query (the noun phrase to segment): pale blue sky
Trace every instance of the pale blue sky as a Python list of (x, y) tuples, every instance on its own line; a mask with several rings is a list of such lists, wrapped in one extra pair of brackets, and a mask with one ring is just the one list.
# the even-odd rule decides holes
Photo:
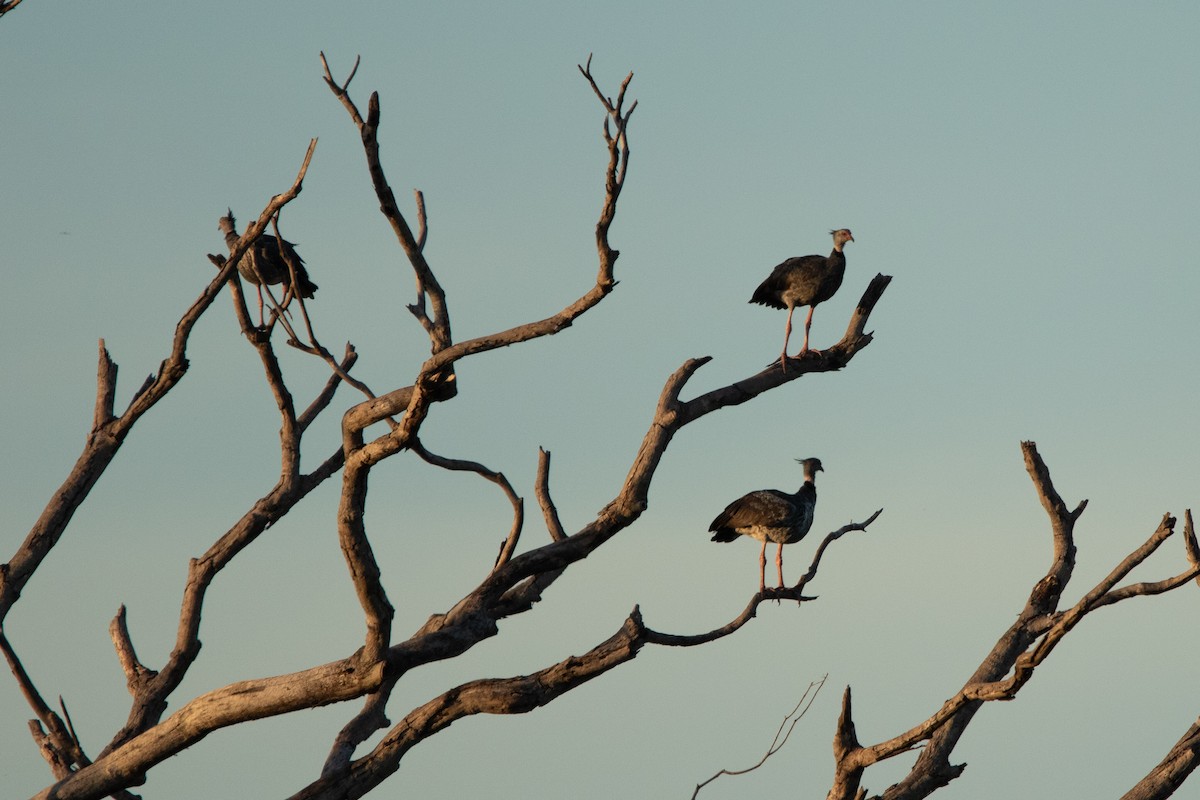
[[(638, 603), (651, 627), (680, 634), (715, 628), (738, 613), (756, 586), (756, 543), (711, 544), (704, 529), (726, 502), (750, 489), (797, 485), (796, 456), (822, 458), (817, 532), (887, 509), (870, 531), (838, 543), (813, 588), (820, 602), (768, 609), (737, 635), (700, 650), (647, 649), (632, 663), (528, 716), (467, 719), (412, 752), (378, 797), (683, 797), (718, 768), (753, 764), (807, 684), (828, 672), (830, 682), (783, 752), (755, 774), (710, 785), (701, 798), (825, 793), (840, 689), (853, 684), (860, 739), (886, 739), (929, 715), (966, 680), (1047, 566), (1050, 537), (1017, 445), (1034, 438), (1068, 504), (1091, 499), (1080, 525), (1075, 599), (1157, 526), (1197, 502), (1196, 225), (1200, 179), (1199, 9), (1192, 3), (1123, 4), (847, 3), (53, 3), (30, 0), (0, 21), (0, 181), (7, 203), (0, 217), (2, 464), (1, 560), (7, 560), (75, 459), (90, 423), (98, 337), (120, 365), (119, 405), (165, 355), (173, 325), (210, 277), (224, 208), (247, 220), (292, 181), (310, 137), (321, 139), (303, 193), (282, 218), (321, 289), (311, 308), (327, 345), (353, 340), (362, 355), (356, 372), (379, 392), (408, 383), (429, 344), (405, 310), (413, 281), (376, 207), (355, 130), (319, 78), (322, 49), (341, 78), (361, 53), (354, 97), (382, 94), (384, 164), (398, 193), (424, 189), (432, 223), (427, 255), (448, 293), (456, 337), (465, 338), (552, 313), (586, 289), (596, 272), (592, 231), (602, 195), (601, 109), (575, 67), (589, 55), (606, 91), (634, 70), (631, 172), (612, 233), (620, 287), (563, 335), (459, 364), (460, 397), (433, 413), (422, 437), (431, 450), (500, 468), (530, 501), (538, 445), (553, 451), (552, 489), (568, 529), (576, 528), (617, 492), (666, 376), (688, 357), (712, 355), (686, 395), (749, 375), (778, 355), (784, 314), (745, 303), (754, 287), (784, 257), (828, 250), (830, 227), (853, 228), (844, 289), (815, 313), (814, 347), (837, 340), (864, 286), (878, 271), (896, 276), (871, 320), (878, 338), (842, 373), (812, 376), (685, 429), (667, 453), (642, 521), (561, 580), (540, 607), (461, 660), (420, 670), (394, 696), (392, 719), (462, 679), (527, 673), (602, 641)], [(89, 751), (97, 752), (129, 710), (106, 625), (123, 602), (141, 657), (157, 667), (169, 653), (186, 567), (272, 483), (278, 423), (257, 364), (223, 297), (196, 328), (186, 380), (137, 430), (4, 626), (47, 697), (63, 694)], [(971, 767), (943, 797), (1114, 796), (1143, 776), (1199, 713), (1195, 589), (1105, 610), (1075, 631), (1014, 703), (984, 710), (955, 755)], [(335, 542), (335, 480), (241, 556), (212, 586), (201, 658), (172, 705), (233, 680), (290, 671), (346, 655), (361, 642), (361, 619)], [(507, 502), (490, 484), (396, 459), (373, 474), (368, 521), (403, 632), (450, 605), (485, 573), (509, 524)], [(351, 704), (217, 733), (151, 773), (145, 797), (285, 797), (313, 778)], [(24, 726), (29, 713), (10, 680), (0, 682), (0, 771), (9, 797), (29, 796), (50, 779)], [(319, 363), (288, 352), (284, 367), (300, 398), (326, 377)], [(309, 465), (337, 447), (336, 413), (309, 433)], [(1137, 579), (1156, 579), (1182, 570), (1181, 544), (1171, 541)], [(879, 792), (901, 774), (898, 764), (868, 771), (865, 785)], [(813, 551), (809, 541), (788, 548), (785, 565), (794, 579)], [(532, 513), (526, 543), (544, 537)]]

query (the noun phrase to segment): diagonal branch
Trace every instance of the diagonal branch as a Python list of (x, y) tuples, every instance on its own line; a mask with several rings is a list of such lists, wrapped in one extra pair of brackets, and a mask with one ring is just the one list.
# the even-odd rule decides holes
[[(346, 109), (360, 134), (371, 180), (380, 203), (380, 210), (391, 226), (414, 271), (423, 314), (417, 315), (430, 338), (433, 353), (440, 352), (452, 342), (449, 313), (444, 292), (423, 254), (424, 238), (415, 236), (399, 206), (382, 167), (378, 137), (378, 129), (380, 122), (380, 102), (378, 92), (371, 93), (368, 105), (368, 113), (365, 120), (347, 91), (358, 67), (358, 58), (349, 77), (340, 85), (334, 79), (323, 51), (320, 55), (324, 80), (331, 91)], [(432, 317), (424, 317), (424, 297), (432, 304)], [(418, 196), (419, 209), (424, 209), (423, 196)]]
[(1200, 720), (1196, 720), (1188, 729), (1158, 765), (1137, 784), (1121, 797), (1121, 800), (1163, 800), (1174, 795), (1177, 790), (1200, 763)]
[(357, 353), (351, 343), (347, 341), (342, 362), (333, 362), (332, 355), (322, 348), (324, 356), (333, 367), (332, 372), (321, 391), (315, 396), (307, 408), (297, 418), (297, 426), (301, 432), (305, 431), (321, 412), (328, 408), (338, 387), (342, 382), (346, 382), (373, 398), (370, 389), (361, 382), (350, 377), (349, 373), (358, 358)]
[(53, 711), (43, 699), (2, 630), (0, 630), (0, 650), (3, 654), (22, 694), (38, 719), (30, 721), (30, 730), (44, 758), (50, 766), (55, 777), (61, 779), (70, 774), (76, 765), (83, 767), (91, 763), (79, 747), (78, 741), (60, 716)]
[(777, 753), (784, 745), (797, 724), (808, 712), (828, 677), (827, 673), (818, 681), (810, 682), (794, 709), (784, 718), (767, 750), (758, 762), (749, 767), (738, 770), (722, 769), (712, 776), (696, 786), (692, 796), (694, 800), (705, 786), (722, 776), (736, 776), (746, 774), (763, 766), (769, 758)]
[(818, 357), (813, 354), (796, 364), (789, 364), (789, 369), (785, 374), (779, 367), (778, 359), (756, 374), (727, 386), (709, 391), (683, 404), (678, 411), (686, 423), (715, 410), (744, 403), (764, 392), (800, 378), (805, 374), (834, 371), (844, 368), (857, 353), (871, 343), (873, 335), (865, 332), (865, 327), (876, 304), (891, 281), (891, 276), (877, 274), (869, 283), (854, 312), (846, 333), (838, 343), (822, 351)]
[(879, 796), (885, 800), (913, 800), (923, 798), (957, 778), (966, 766), (950, 764), (949, 756), (967, 726), (985, 702), (1011, 699), (1032, 677), (1036, 668), (1048, 658), (1057, 644), (1091, 611), (1136, 596), (1165, 592), (1189, 582), (1200, 572), (1185, 534), (1185, 550), (1192, 568), (1168, 580), (1113, 588), (1135, 568), (1142, 563), (1173, 533), (1174, 518), (1166, 514), (1150, 538), (1124, 558), (1117, 566), (1070, 609), (1060, 612), (1056, 608), (1071, 576), (1075, 555), (1073, 527), (1087, 502), (1069, 510), (1055, 489), (1033, 441), (1021, 445), (1029, 474), (1050, 520), (1053, 554), (1049, 571), (1031, 589), (1029, 600), (1015, 623), (1005, 632), (965, 686), (924, 721), (893, 738), (865, 747), (855, 737), (848, 687), (835, 741), (836, 772), (828, 797), (833, 800), (865, 797), (861, 782), (866, 767), (926, 744), (909, 773)]
[(371, 665), (355, 656), (291, 674), (234, 683), (195, 698), (153, 728), (130, 739), (93, 764), (78, 770), (35, 795), (34, 800), (83, 800), (103, 797), (121, 788), (139, 784), (150, 768), (223, 727), (359, 697), (378, 689), (382, 676), (382, 664)]
[(573, 656), (533, 674), (508, 678), (475, 680), (456, 687), (413, 710), (391, 729), (370, 753), (321, 778), (294, 795), (290, 800), (352, 800), (364, 796), (395, 772), (402, 758), (411, 748), (462, 718), (478, 714), (511, 714), (526, 713), (545, 705), (580, 685), (634, 658), (646, 642), (639, 612), (636, 607), (619, 630), (608, 639), (580, 656)]
[(343, 455), (340, 448), (324, 461), (317, 469), (286, 484), (282, 480), (260, 499), (200, 557), (191, 560), (181, 603), (175, 644), (166, 664), (157, 672), (144, 667), (137, 660), (124, 621), (124, 607), (120, 611), (111, 631), (133, 700), (127, 721), (100, 754), (101, 759), (158, 724), (167, 708), (169, 697), (181, 683), (200, 652), (199, 634), (203, 607), (209, 586), (215, 578), (238, 554), (255, 541), (265, 531), (285, 516), (308, 494), (335, 474), (342, 464)]
[[(10, 561), (0, 569), (0, 623), (5, 618), (26, 584), (50, 551), (57, 544), (75, 513), (118, 452), (133, 425), (179, 383), (187, 370), (186, 348), (193, 328), (234, 272), (234, 265), (243, 252), (250, 233), (248, 229), (231, 261), (223, 266), (177, 324), (168, 357), (161, 363), (159, 371), (140, 388), (125, 411), (118, 417), (113, 416), (112, 406), (116, 369), (102, 343), (101, 348), (96, 410), (93, 426), (83, 451), (67, 478), (56, 492)], [(259, 233), (269, 216), (299, 195), (315, 145), (313, 140), (293, 185), (285, 193), (274, 196), (255, 225)]]

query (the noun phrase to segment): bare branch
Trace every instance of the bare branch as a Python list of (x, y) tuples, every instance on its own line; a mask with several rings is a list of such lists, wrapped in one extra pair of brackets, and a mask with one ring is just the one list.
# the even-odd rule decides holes
[[(381, 581), (381, 573), (367, 536), (364, 520), (368, 473), (375, 459), (385, 457), (387, 452), (374, 453), (380, 448), (361, 448), (348, 456), (343, 472), (343, 481), (337, 519), (340, 546), (349, 569), (353, 585), (366, 618), (366, 640), (364, 648), (364, 656), (371, 662), (382, 660), (391, 638), (391, 627), (394, 611)], [(388, 439), (385, 443), (394, 445), (394, 440)]]
[[(414, 189), (414, 197), (417, 211), (418, 229), (416, 244), (418, 250), (423, 253), (427, 237), (427, 213), (423, 194), (420, 190)], [(416, 298), (413, 305), (409, 307), (410, 312), (415, 315), (425, 328), (429, 322), (425, 307), (425, 289), (419, 278), (416, 282)]]
[(376, 731), (384, 729), (391, 724), (386, 714), (386, 707), (395, 686), (400, 677), (398, 673), (385, 679), (380, 688), (368, 696), (361, 711), (354, 717), (339, 731), (321, 772), (322, 777), (340, 774), (347, 769), (356, 749), (370, 738)]
[(324, 52), (319, 53), (323, 69), (323, 78), (333, 93), (346, 108), (356, 126), (361, 127), (362, 121), (355, 106), (350, 100), (348, 93), (348, 88), (356, 73), (361, 61), (361, 56), (357, 56), (353, 66), (347, 78), (342, 84), (338, 84), (333, 77)]
[(860, 780), (866, 767), (926, 743), (909, 774), (880, 795), (886, 800), (911, 800), (924, 797), (958, 777), (966, 766), (950, 764), (949, 754), (983, 702), (1011, 699), (1028, 681), (1061, 640), (1091, 611), (1133, 596), (1164, 592), (1189, 582), (1196, 574), (1196, 567), (1167, 581), (1127, 586), (1115, 591), (1113, 587), (1154, 552), (1171, 534), (1175, 520), (1167, 514), (1149, 539), (1125, 558), (1072, 608), (1060, 613), (1056, 608), (1071, 574), (1075, 557), (1073, 526), (1086, 505), (1085, 501), (1069, 511), (1050, 481), (1049, 472), (1032, 442), (1021, 444), (1030, 476), (1051, 523), (1051, 536), (1054, 544), (1051, 568), (1033, 587), (1029, 601), (1015, 624), (1004, 633), (967, 684), (930, 717), (900, 735), (871, 746), (863, 746), (856, 740), (850, 714), (850, 697), (848, 688), (835, 745), (836, 770), (829, 798), (848, 800), (866, 795)]
[(738, 616), (725, 625), (704, 633), (691, 635), (676, 635), (662, 633), (646, 628), (646, 637), (649, 642), (666, 646), (689, 647), (705, 644), (717, 640), (737, 631), (754, 617), (760, 604), (772, 600), (793, 600), (800, 603), (817, 599), (803, 595), (801, 590), (815, 577), (824, 552), (830, 544), (851, 531), (864, 531), (883, 512), (881, 508), (862, 523), (851, 523), (827, 535), (818, 548), (806, 573), (794, 587), (783, 588), (769, 587), (764, 591), (755, 593), (748, 604)]
[[(249, 228), (231, 261), (226, 264), (182, 317), (176, 327), (169, 357), (163, 361), (158, 374), (138, 391), (125, 412), (91, 431), (84, 449), (71, 472), (55, 494), (5, 569), (0, 571), (0, 623), (4, 619), (29, 579), (59, 540), (76, 511), (116, 455), (133, 425), (179, 383), (187, 369), (186, 348), (191, 332), (201, 316), (212, 304), (220, 290), (232, 275), (237, 258), (244, 252), (244, 243), (251, 241)], [(256, 225), (259, 233), (269, 216), (298, 195), (315, 146), (315, 139), (310, 145), (299, 173), (291, 188), (273, 198)], [(94, 422), (100, 417), (111, 417), (106, 397), (114, 390), (107, 385), (113, 372), (102, 362)]]
[(353, 657), (287, 675), (238, 682), (195, 698), (159, 724), (109, 752), (104, 760), (78, 770), (34, 796), (36, 800), (79, 800), (102, 797), (124, 787), (135, 785), (147, 769), (199, 741), (213, 731), (231, 725), (354, 698), (376, 690), (382, 678), (382, 664), (371, 666)]
[(1123, 796), (1120, 800), (1164, 800), (1174, 794), (1200, 763), (1200, 720), (1196, 720), (1157, 766)]
[(0, 630), (0, 648), (21, 692), (37, 718), (29, 721), (29, 728), (35, 742), (55, 777), (62, 778), (70, 774), (75, 767), (84, 768), (92, 763), (84, 753), (66, 711), (65, 701), (59, 696), (59, 703), (63, 713), (62, 717), (51, 710), (40, 694), (2, 630)]
[[(446, 348), (452, 341), (448, 309), (444, 292), (423, 254), (423, 238), (419, 243), (399, 207), (382, 167), (377, 136), (380, 119), (380, 100), (377, 91), (370, 96), (367, 117), (363, 118), (347, 90), (354, 73), (340, 86), (333, 78), (323, 52), (321, 56), (326, 84), (346, 109), (359, 131), (368, 165), (368, 171), (384, 216), (390, 224), (413, 269), (418, 288), (418, 296), (423, 300), (427, 295), (432, 305), (432, 318), (424, 316), (424, 302), (418, 317), (431, 340), (432, 352), (436, 354)], [(418, 202), (423, 210), (423, 196)], [(356, 59), (354, 72), (359, 66)]]
[(767, 750), (758, 762), (749, 767), (738, 770), (722, 769), (712, 776), (696, 786), (691, 799), (695, 800), (702, 788), (724, 775), (735, 776), (746, 774), (759, 768), (785, 745), (797, 723), (805, 716), (828, 677), (827, 673), (818, 681), (810, 682), (797, 704), (784, 718)]
[(331, 374), (321, 392), (315, 397), (307, 408), (297, 417), (297, 423), (301, 432), (307, 429), (317, 416), (328, 407), (340, 383), (345, 381), (366, 394), (371, 398), (375, 398), (368, 387), (359, 381), (350, 378), (349, 372), (357, 360), (357, 353), (351, 343), (347, 342), (341, 363), (333, 361), (332, 355), (323, 349), (323, 354), (333, 368)]
[(100, 338), (99, 345), (99, 361), (97, 381), (97, 396), (93, 421), (93, 430), (99, 430), (114, 419), (115, 392), (118, 369), (108, 353), (104, 340)]
[[(146, 668), (144, 672), (135, 666), (136, 679), (131, 679), (128, 668), (126, 674), (134, 701), (126, 723), (97, 757), (102, 758), (159, 723), (167, 708), (167, 699), (183, 680), (200, 651), (199, 633), (204, 601), (211, 582), (238, 554), (252, 543), (266, 530), (289, 513), (296, 504), (340, 469), (343, 461), (343, 452), (339, 449), (311, 473), (288, 482), (280, 481), (247, 512), (199, 558), (191, 560), (180, 609), (175, 645), (166, 664), (157, 673)], [(128, 653), (132, 663), (138, 664), (130, 643)], [(118, 644), (119, 655), (123, 645)]]
[(535, 484), (535, 494), (541, 508), (552, 541), (560, 541), (566, 538), (566, 534), (558, 515), (557, 509), (550, 496), (549, 483), (550, 452), (539, 447), (539, 459)]
[(152, 678), (155, 673), (143, 665), (138, 658), (128, 630), (127, 622), (126, 607), (122, 604), (110, 625), (110, 635), (127, 682), (130, 693), (136, 697), (142, 691), (147, 678)]
[(809, 568), (792, 589), (797, 593), (802, 592), (803, 588), (815, 578), (819, 565), (825, 551), (830, 544), (848, 533), (856, 531), (863, 531), (882, 514), (884, 509), (880, 508), (861, 523), (852, 522), (828, 534), (819, 546), (814, 555)]
[(872, 337), (868, 334), (855, 333), (866, 327), (871, 311), (891, 280), (891, 276), (877, 275), (868, 285), (856, 309), (846, 336), (835, 345), (795, 363), (790, 363), (786, 373), (780, 370), (778, 358), (755, 375), (729, 385), (705, 393), (681, 405), (679, 415), (684, 424), (719, 409), (738, 405), (753, 399), (764, 392), (800, 378), (806, 374), (841, 370), (862, 349), (871, 343)]
[(857, 763), (856, 755), (863, 750), (858, 738), (852, 717), (852, 696), (851, 689), (848, 685), (844, 691), (841, 710), (834, 736), (833, 747), (837, 768), (834, 782), (828, 794), (828, 800), (858, 798), (863, 794), (860, 783), (865, 766)]
[[(1185, 516), (1184, 539), (1185, 550), (1188, 560), (1194, 567), (1200, 565), (1200, 545), (1197, 541), (1191, 509), (1185, 509)], [(1198, 578), (1198, 583), (1200, 583), (1200, 578)]]
[(546, 704), (572, 689), (634, 658), (644, 644), (639, 611), (635, 608), (617, 633), (581, 656), (572, 656), (552, 666), (528, 675), (499, 679), (483, 679), (462, 684), (415, 709), (389, 731), (370, 753), (329, 774), (292, 796), (291, 800), (317, 800), (362, 797), (395, 771), (404, 755), (415, 745), (439, 732), (457, 720), (476, 714), (516, 714), (528, 712)]
[(1030, 610), (1037, 613), (1046, 613), (1056, 608), (1062, 591), (1072, 575), (1075, 562), (1075, 546), (1073, 536), (1074, 523), (1086, 508), (1087, 500), (1082, 500), (1074, 510), (1068, 510), (1064, 502), (1051, 483), (1047, 467), (1038, 453), (1034, 442), (1026, 441), (1021, 444), (1027, 470), (1036, 488), (1039, 498), (1051, 521), (1052, 530), (1053, 552), (1052, 566), (1030, 598)]
[(445, 458), (431, 452), (418, 440), (414, 439), (410, 444), (410, 449), (428, 463), (448, 470), (473, 472), (499, 486), (513, 507), (513, 521), (508, 535), (502, 544), (493, 569), (502, 565), (510, 559), (519, 539), (523, 525), (524, 515), (523, 498), (519, 497), (503, 473), (492, 470), (477, 462), (466, 460)]

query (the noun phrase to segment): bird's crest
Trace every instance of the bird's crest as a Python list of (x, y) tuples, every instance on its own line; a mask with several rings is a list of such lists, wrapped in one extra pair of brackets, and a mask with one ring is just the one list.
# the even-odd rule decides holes
[(797, 463), (801, 464), (804, 468), (806, 472), (814, 474), (818, 471), (823, 471), (823, 466), (819, 458), (808, 457), (810, 458), (795, 459)]
[(231, 209), (227, 209), (227, 215), (220, 218), (218, 226), (219, 230), (226, 234), (232, 234), (236, 229), (236, 221), (232, 212)]

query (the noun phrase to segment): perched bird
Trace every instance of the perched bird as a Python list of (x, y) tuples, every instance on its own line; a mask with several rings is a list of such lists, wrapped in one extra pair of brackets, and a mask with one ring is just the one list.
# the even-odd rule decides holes
[(789, 258), (775, 267), (770, 276), (757, 287), (749, 302), (788, 310), (783, 350), (780, 358), (781, 368), (786, 371), (787, 348), (792, 326), (792, 316), (795, 306), (809, 306), (805, 324), (803, 345), (796, 357), (800, 357), (809, 350), (808, 344), (813, 312), (816, 305), (829, 299), (836, 293), (843, 280), (846, 262), (843, 246), (854, 239), (849, 228), (830, 231), (833, 238), (833, 250), (829, 256), (812, 255)]
[(740, 536), (749, 536), (763, 542), (759, 557), (760, 575), (760, 593), (765, 591), (766, 546), (768, 542), (778, 543), (776, 562), (780, 589), (784, 584), (782, 570), (782, 545), (798, 542), (808, 533), (813, 523), (816, 501), (815, 472), (824, 470), (818, 458), (796, 459), (803, 466), (804, 482), (797, 492), (792, 494), (772, 489), (753, 491), (729, 504), (712, 522), (709, 528), (714, 542), (732, 542)]
[[(267, 234), (263, 234), (254, 241), (237, 264), (237, 268), (242, 277), (257, 288), (260, 325), (264, 324), (262, 284), (283, 284), (286, 290), (282, 303), (285, 305), (292, 290), (288, 259), (294, 263), (301, 297), (312, 299), (318, 286), (311, 281), (301, 259), (297, 253), (294, 244)], [(232, 249), (239, 237), (236, 231), (236, 222), (231, 210), (227, 210), (227, 215), (219, 219), (219, 229), (223, 232), (227, 245)]]

